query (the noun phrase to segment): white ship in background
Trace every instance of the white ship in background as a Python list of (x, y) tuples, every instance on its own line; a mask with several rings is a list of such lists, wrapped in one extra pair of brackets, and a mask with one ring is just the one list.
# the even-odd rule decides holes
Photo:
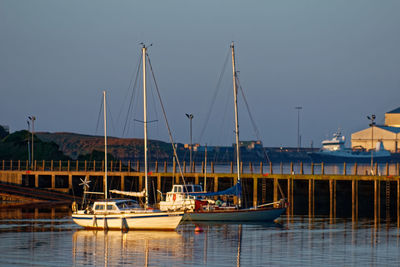
[(310, 152), (309, 155), (313, 162), (318, 162), (337, 163), (346, 162), (355, 163), (353, 162), (362, 163), (371, 163), (371, 154), (374, 162), (387, 162), (391, 160), (391, 153), (385, 149), (382, 142), (378, 141), (375, 148), (372, 152), (368, 151), (361, 147), (349, 148), (345, 148), (345, 137), (342, 135), (340, 129), (334, 134), (332, 139), (322, 141), (322, 149), (318, 152)]

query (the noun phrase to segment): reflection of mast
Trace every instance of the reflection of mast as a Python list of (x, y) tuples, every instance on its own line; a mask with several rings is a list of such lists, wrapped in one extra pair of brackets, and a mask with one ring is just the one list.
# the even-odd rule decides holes
[(107, 267), (108, 265), (108, 237), (107, 232), (105, 232), (104, 237), (104, 251), (105, 249), (104, 254), (104, 266)]
[(241, 247), (242, 231), (242, 224), (239, 224), (239, 227), (238, 232), (239, 230), (238, 237), (238, 243), (237, 258), (237, 265), (235, 266), (239, 267), (240, 265), (240, 259)]
[(146, 246), (145, 244), (145, 264), (144, 266), (148, 267), (149, 265), (149, 240), (146, 239), (145, 242)]

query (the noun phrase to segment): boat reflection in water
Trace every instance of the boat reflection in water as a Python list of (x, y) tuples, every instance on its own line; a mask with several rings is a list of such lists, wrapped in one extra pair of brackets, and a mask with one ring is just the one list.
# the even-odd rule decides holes
[(268, 229), (275, 231), (280, 229), (281, 225), (275, 223), (261, 224), (239, 224), (233, 223), (223, 224), (220, 222), (204, 222), (197, 224), (203, 231), (199, 233), (194, 231), (194, 224), (185, 222), (179, 227), (179, 232), (172, 231), (131, 231), (127, 232), (113, 231), (78, 230), (73, 235), (72, 258), (73, 266), (117, 266), (127, 264), (134, 266), (173, 266), (189, 264), (190, 265), (205, 265), (220, 262), (222, 256), (224, 262), (231, 266), (239, 266), (241, 259), (242, 231), (248, 232), (251, 229), (258, 229), (258, 231), (264, 231)]
[(137, 266), (148, 266), (151, 257), (152, 261), (152, 265), (160, 265), (165, 260), (172, 263), (174, 258), (180, 258), (184, 244), (182, 236), (178, 233), (174, 231), (130, 231), (128, 232), (114, 231), (77, 230), (73, 235), (73, 247), (72, 249), (74, 266), (82, 266), (86, 265), (93, 266), (115, 266), (127, 264)]

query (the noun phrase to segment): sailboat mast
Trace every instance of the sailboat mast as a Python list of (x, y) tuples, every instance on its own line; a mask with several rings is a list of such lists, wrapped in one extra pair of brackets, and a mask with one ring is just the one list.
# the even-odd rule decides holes
[(143, 95), (144, 121), (143, 119), (144, 127), (144, 156), (145, 164), (144, 168), (145, 174), (145, 208), (147, 208), (149, 204), (148, 197), (148, 169), (147, 154), (148, 150), (147, 145), (147, 104), (146, 85), (146, 53), (147, 49), (145, 45), (143, 45), (142, 50), (143, 70)]
[[(232, 57), (232, 63), (233, 79), (234, 99), (235, 120), (235, 131), (236, 143), (236, 147), (237, 177), (239, 184), (240, 182), (240, 156), (239, 137), (239, 133), (238, 114), (237, 93), (236, 75), (235, 62), (235, 56), (234, 45), (233, 41), (231, 45)], [(241, 205), (241, 198), (239, 195), (238, 202), (239, 208)]]
[(104, 137), (105, 155), (104, 154), (105, 161), (105, 165), (104, 182), (103, 180), (104, 186), (104, 190), (105, 199), (109, 198), (108, 197), (108, 188), (107, 179), (108, 181), (107, 174), (107, 129), (106, 104), (106, 92), (104, 89), (103, 94), (103, 100), (104, 112), (103, 110), (104, 116)]

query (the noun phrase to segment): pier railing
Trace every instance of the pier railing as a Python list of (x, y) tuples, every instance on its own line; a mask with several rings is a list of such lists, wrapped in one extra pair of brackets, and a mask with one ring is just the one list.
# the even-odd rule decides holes
[[(400, 175), (400, 170), (399, 163), (374, 163), (372, 169), (370, 164), (344, 163), (339, 164), (313, 163), (293, 162), (265, 163), (261, 162), (257, 163), (250, 162), (246, 163), (241, 162), (240, 169), (241, 173), (254, 174), (272, 174), (321, 175), (375, 175), (379, 176), (386, 175)], [(104, 171), (104, 161), (60, 161), (43, 161), (34, 161), (32, 165), (28, 161), (12, 160), (1, 160), (0, 170), (5, 171), (48, 171), (52, 172), (56, 171), (79, 172), (100, 172)], [(236, 165), (232, 162), (210, 162), (206, 164), (203, 162), (193, 162), (192, 168), (192, 173), (234, 173), (236, 169)], [(144, 164), (139, 161), (108, 161), (107, 168), (109, 172), (142, 172)], [(179, 172), (176, 162), (158, 161), (149, 162), (149, 172), (162, 173), (175, 173)], [(191, 167), (184, 161), (181, 166), (183, 172), (187, 174)]]

